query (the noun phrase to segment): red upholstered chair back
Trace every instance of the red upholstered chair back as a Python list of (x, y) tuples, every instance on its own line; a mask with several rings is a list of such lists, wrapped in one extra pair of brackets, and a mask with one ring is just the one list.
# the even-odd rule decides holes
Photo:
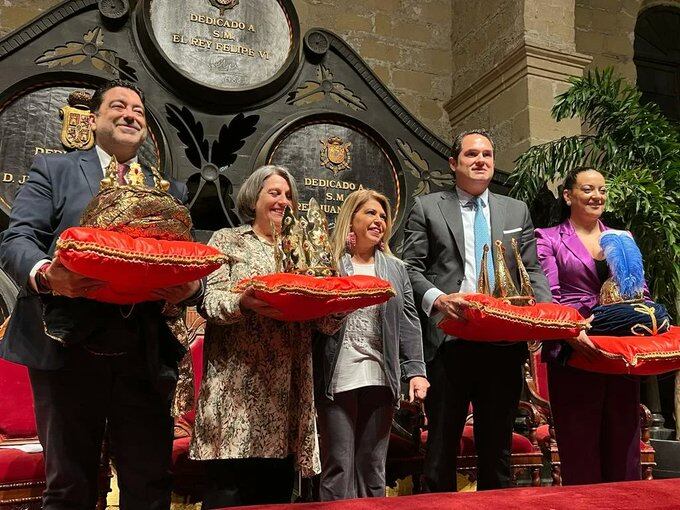
[(547, 371), (547, 364), (541, 361), (541, 352), (540, 343), (529, 343), (529, 350), (530, 353), (528, 362), (526, 365), (525, 376), (526, 386), (529, 391), (531, 400), (534, 405), (538, 405), (544, 412), (549, 412), (549, 393)]
[(547, 370), (547, 364), (541, 360), (541, 354), (539, 349), (531, 354), (534, 367), (534, 377), (538, 394), (543, 400), (549, 401), (548, 377)]
[(194, 388), (196, 399), (198, 397), (200, 390), (203, 372), (203, 352), (204, 334), (199, 334), (191, 345), (191, 350), (194, 373)]
[(191, 348), (192, 361), (194, 373), (194, 394), (195, 398), (194, 402), (194, 406), (191, 411), (187, 412), (183, 417), (193, 426), (195, 419), (195, 405), (199, 396), (203, 370), (203, 342), (204, 338), (203, 334), (198, 334), (191, 344), (190, 348)]
[(33, 438), (37, 435), (35, 419), (33, 408), (33, 398), (27, 368), (23, 366), (0, 359), (0, 439), (8, 439)]

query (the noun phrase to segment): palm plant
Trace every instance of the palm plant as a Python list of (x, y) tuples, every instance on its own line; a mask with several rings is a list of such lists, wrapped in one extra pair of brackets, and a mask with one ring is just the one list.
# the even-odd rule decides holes
[(585, 76), (571, 79), (571, 87), (556, 98), (551, 115), (558, 121), (579, 116), (582, 121), (584, 134), (567, 137), (532, 147), (517, 159), (514, 174), (509, 178), (513, 186), (510, 194), (540, 209), (536, 222), (538, 226), (554, 223), (558, 202), (553, 195), (546, 203), (547, 189), (553, 183), (562, 182), (567, 172), (575, 167), (585, 165), (597, 168), (607, 178), (609, 191), (605, 217), (609, 224), (632, 231), (644, 256), (646, 273), (653, 299), (665, 304), (669, 311), (680, 313), (678, 294), (680, 287), (680, 159), (680, 134), (678, 127), (665, 118), (655, 104), (643, 104), (640, 91), (615, 75), (611, 68), (588, 71)]

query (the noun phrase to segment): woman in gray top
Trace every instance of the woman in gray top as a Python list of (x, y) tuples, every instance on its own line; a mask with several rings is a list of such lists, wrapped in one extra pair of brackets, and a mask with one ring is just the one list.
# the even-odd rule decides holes
[(409, 382), (409, 400), (424, 399), (429, 385), (425, 377), (420, 324), (408, 276), (402, 262), (392, 255), (386, 242), (390, 236), (392, 224), (389, 202), (385, 196), (372, 190), (353, 191), (345, 200), (337, 218), (332, 240), (334, 253), (341, 275), (358, 274), (376, 276), (390, 281), (396, 293), (388, 302), (360, 309), (350, 314), (339, 332), (332, 336), (320, 336), (316, 341), (315, 372), (322, 469), (320, 496), (323, 501), (347, 498), (385, 496), (385, 464), (392, 418), (399, 401), (400, 379)]

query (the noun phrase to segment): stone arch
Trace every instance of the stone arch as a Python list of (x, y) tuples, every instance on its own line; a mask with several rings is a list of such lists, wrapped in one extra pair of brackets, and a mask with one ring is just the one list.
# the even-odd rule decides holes
[(624, 2), (614, 2), (604, 3), (597, 0), (575, 0), (575, 39), (577, 51), (592, 56), (593, 60), (589, 67), (603, 68), (609, 66), (615, 67), (616, 71), (634, 84), (636, 76), (635, 67), (633, 61), (633, 44), (635, 23), (641, 4), (640, 0), (628, 0)]
[(657, 103), (664, 114), (676, 121), (680, 120), (680, 2), (658, 1), (648, 1), (642, 3), (635, 27), (634, 52), (634, 58), (637, 74), (637, 84), (643, 94), (643, 100)]

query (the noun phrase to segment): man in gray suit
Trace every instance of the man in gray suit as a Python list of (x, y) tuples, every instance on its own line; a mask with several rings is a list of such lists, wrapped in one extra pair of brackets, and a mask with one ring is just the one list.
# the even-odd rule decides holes
[[(528, 272), (538, 301), (552, 301), (548, 283), (537, 260), (533, 226), (526, 203), (490, 192), (488, 188), (494, 173), (494, 143), (484, 130), (462, 132), (455, 138), (449, 164), (456, 177), (455, 190), (434, 193), (416, 198), (406, 223), (403, 258), (407, 265), (413, 288), (415, 301), (421, 312), (425, 358), (431, 387), (425, 402), (428, 419), (428, 441), (424, 472), (424, 489), (433, 492), (456, 490), (456, 459), (466, 417), (472, 404), (474, 416), (474, 435), (478, 461), (478, 490), (501, 488), (509, 485), (512, 430), (522, 386), (522, 366), (528, 355), (526, 343), (478, 343), (446, 336), (436, 325), (443, 317), (461, 318), (462, 309), (466, 306), (465, 293), (475, 292), (483, 245), (500, 239), (509, 249), (512, 237), (518, 241), (523, 262)], [(511, 255), (505, 260), (516, 285), (518, 280), (517, 265)]]

